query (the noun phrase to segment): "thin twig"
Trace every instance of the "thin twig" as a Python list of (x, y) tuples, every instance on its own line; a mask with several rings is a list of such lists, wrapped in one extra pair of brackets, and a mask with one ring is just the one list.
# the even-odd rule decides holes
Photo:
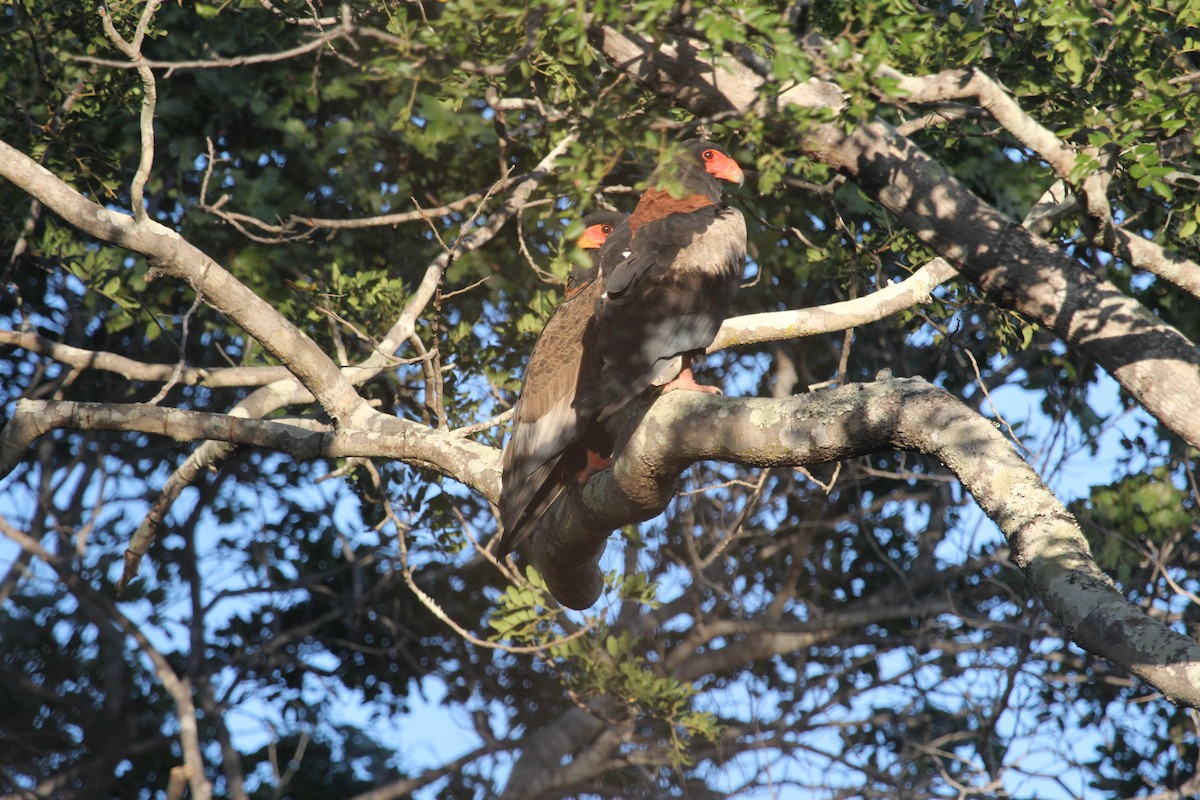
[(486, 420), (471, 425), (458, 428), (450, 431), (450, 435), (458, 437), (466, 437), (478, 432), (498, 426), (512, 417), (516, 408), (509, 408), (500, 414)]
[(980, 370), (976, 360), (970, 350), (964, 347), (962, 351), (971, 362), (977, 383), (984, 395), (992, 412), (997, 420), (1004, 425), (1013, 441), (1026, 453), (1032, 457), (1033, 453), (1022, 441), (1010, 424), (998, 411), (993, 402), (988, 389), (981, 376)]
[(349, 35), (354, 30), (354, 26), (342, 24), (302, 45), (274, 53), (213, 59), (180, 61), (159, 61), (144, 59), (139, 54), (133, 62), (100, 58), (83, 55), (68, 55), (69, 60), (105, 67), (128, 69), (137, 68), (161, 69), (169, 72), (192, 69), (218, 69), (276, 62), (285, 60), (317, 50), (335, 40)]
[(486, 276), (465, 287), (451, 291), (442, 295), (442, 299), (445, 300), (455, 296), (469, 292), (488, 282), (491, 276)]
[(312, 4), (308, 3), (309, 8), (314, 12), (312, 18), (293, 17), (277, 7), (268, 0), (259, 0), (260, 5), (286, 24), (315, 27), (319, 29), (338, 22), (338, 17), (321, 17), (316, 14)]
[(771, 470), (763, 469), (753, 486), (751, 494), (746, 500), (737, 522), (730, 534), (724, 537), (711, 552), (700, 560), (699, 567), (701, 571), (707, 570), (709, 566), (727, 550), (729, 546), (743, 534), (745, 526), (756, 507), (760, 499)]
[[(390, 501), (384, 496), (382, 502), (386, 517), (376, 526), (377, 530), (390, 521), (395, 529), (400, 555), (401, 567), (400, 572), (405, 584), (417, 599), (435, 616), (465, 640), (477, 646), (515, 654), (525, 654), (542, 652), (578, 638), (591, 630), (591, 626), (583, 628), (569, 635), (544, 644), (526, 646), (508, 645), (479, 638), (452, 619), (436, 601), (417, 585), (410, 565), (406, 537), (406, 525), (398, 518)], [(366, 466), (378, 488), (382, 489), (383, 483), (373, 463), (367, 462)]]
[(435, 367), (433, 363), (436, 351), (428, 351), (419, 337), (415, 333), (408, 339), (419, 355), (425, 385), (425, 405), (428, 411), (431, 423), (436, 423), (437, 427), (444, 429), (448, 427), (443, 405), (440, 401), (440, 373)]
[(189, 333), (190, 319), (198, 309), (203, 301), (203, 294), (197, 291), (193, 302), (188, 310), (183, 316), (181, 322), (181, 332), (179, 346), (179, 356), (168, 379), (155, 396), (146, 403), (150, 405), (156, 405), (163, 400), (172, 388), (179, 383), (181, 377), (186, 364), (186, 350)]

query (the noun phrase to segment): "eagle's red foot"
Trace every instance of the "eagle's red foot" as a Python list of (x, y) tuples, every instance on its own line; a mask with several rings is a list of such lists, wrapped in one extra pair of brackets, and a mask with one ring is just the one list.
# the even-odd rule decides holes
[(714, 386), (700, 384), (696, 381), (690, 366), (680, 372), (679, 376), (666, 384), (662, 388), (663, 393), (678, 390), (685, 390), (696, 391), (708, 394), (721, 395), (722, 393), (718, 387)]
[(576, 482), (581, 486), (587, 482), (593, 475), (610, 467), (612, 460), (611, 456), (603, 456), (594, 450), (588, 449), (586, 454), (587, 458), (587, 462), (584, 468), (578, 471), (575, 475)]

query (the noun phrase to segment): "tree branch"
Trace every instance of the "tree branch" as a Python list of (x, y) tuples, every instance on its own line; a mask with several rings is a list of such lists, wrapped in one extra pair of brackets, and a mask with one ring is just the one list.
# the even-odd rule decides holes
[[(52, 341), (34, 332), (0, 331), (0, 346), (10, 346), (48, 357), (58, 362), (80, 370), (95, 369), (114, 373), (130, 380), (150, 382), (164, 382), (170, 379), (177, 366), (172, 365), (141, 362), (116, 353), (88, 350)], [(189, 386), (205, 386), (209, 388), (259, 386), (291, 378), (293, 374), (284, 366), (200, 368), (186, 366), (179, 370), (178, 382)]]
[(340, 24), (316, 35), (304, 44), (282, 51), (260, 54), (222, 58), (178, 61), (158, 61), (145, 59), (140, 56), (131, 61), (121, 61), (83, 55), (69, 56), (70, 60), (105, 67), (124, 69), (139, 69), (143, 67), (151, 69), (162, 69), (170, 72), (189, 69), (219, 69), (282, 61), (320, 49), (333, 41), (350, 35), (357, 27), (348, 20), (342, 20)]
[(105, 6), (101, 5), (99, 9), (103, 30), (108, 37), (136, 66), (142, 82), (143, 92), (139, 125), (141, 141), (141, 151), (138, 166), (130, 186), (131, 205), (135, 219), (141, 222), (146, 218), (144, 198), (144, 187), (149, 178), (154, 159), (154, 133), (153, 126), (157, 97), (156, 82), (152, 71), (141, 59), (141, 46), (150, 23), (162, 0), (148, 0), (144, 8), (132, 41), (126, 41), (116, 29)]
[[(903, 99), (917, 104), (967, 99), (974, 100), (1019, 141), (1047, 162), (1059, 179), (1071, 184), (1079, 160), (1074, 149), (1024, 111), (1016, 100), (993, 79), (980, 71), (971, 69), (953, 70), (916, 78), (887, 68), (882, 73), (895, 79)], [(1112, 251), (1132, 265), (1170, 281), (1200, 299), (1200, 265), (1151, 241), (1123, 230), (1115, 225), (1106, 191), (1108, 181), (1104, 175), (1094, 174), (1085, 178), (1079, 186), (1087, 213), (1101, 226), (1094, 243)]]
[(732, 318), (725, 321), (708, 351), (714, 352), (733, 346), (784, 340), (841, 331), (880, 320), (900, 311), (929, 302), (932, 290), (956, 275), (957, 271), (945, 259), (935, 258), (902, 281), (894, 282), (870, 294), (850, 300), (810, 308), (753, 314)]
[(657, 400), (618, 450), (611, 468), (593, 476), (583, 488), (572, 486), (552, 508), (534, 535), (532, 553), (556, 599), (573, 608), (590, 607), (603, 586), (597, 562), (613, 529), (658, 515), (670, 504), (681, 470), (698, 460), (719, 460), (761, 467), (793, 466), (841, 460), (880, 451), (911, 450), (935, 456), (952, 471), (1009, 540), (1014, 559), (1047, 607), (1079, 645), (1144, 679), (1176, 703), (1200, 708), (1200, 647), (1128, 603), (1096, 565), (1076, 521), (994, 426), (954, 397), (918, 378), (883, 380), (779, 400), (726, 398), (691, 392), (672, 392)]
[[(1102, 280), (980, 199), (920, 149), (882, 122), (869, 122), (847, 132), (840, 124), (812, 123), (800, 131), (777, 131), (777, 138), (794, 137), (793, 146), (852, 179), (926, 243), (1001, 304), (1018, 311), (1056, 333), (1074, 349), (1098, 362), (1157, 419), (1191, 444), (1200, 447), (1200, 416), (1193, 413), (1191, 398), (1200, 396), (1200, 353), (1189, 340), (1109, 282)], [(764, 112), (768, 103), (825, 111), (840, 109), (843, 101), (838, 87), (814, 79), (768, 98), (761, 96), (766, 82), (746, 66), (727, 58), (715, 64), (699, 59), (697, 47), (686, 40), (657, 45), (649, 40), (608, 27), (591, 29), (593, 41), (612, 63), (656, 92), (702, 117), (723, 117)]]
[(299, 460), (350, 457), (382, 457), (412, 463), (458, 480), (494, 502), (499, 496), (499, 456), (498, 449), (398, 418), (378, 415), (371, 427), (358, 429), (332, 429), (313, 420), (291, 419), (286, 422), (239, 418), (224, 414), (182, 410), (141, 404), (127, 405), (22, 399), (13, 416), (0, 433), (0, 478), (8, 474), (19, 462), (35, 439), (53, 430), (63, 428), (141, 432), (165, 436), (180, 441), (212, 440), (285, 452)]
[(156, 272), (183, 281), (204, 298), (205, 302), (231, 319), (261, 343), (266, 350), (283, 362), (339, 424), (353, 419), (360, 425), (375, 413), (321, 349), (274, 308), (176, 232), (145, 216), (139, 219), (112, 211), (88, 200), (29, 157), (0, 140), (0, 175), (39, 200), (70, 224), (93, 237), (147, 256), (153, 266), (148, 281)]

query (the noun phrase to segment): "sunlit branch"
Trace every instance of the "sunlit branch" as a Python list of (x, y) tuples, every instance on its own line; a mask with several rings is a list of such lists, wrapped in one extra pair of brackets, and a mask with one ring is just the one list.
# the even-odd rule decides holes
[(144, 8), (132, 41), (126, 41), (116, 29), (105, 6), (101, 5), (98, 12), (106, 35), (135, 64), (142, 82), (143, 94), (140, 116), (141, 153), (138, 166), (130, 186), (131, 205), (135, 219), (140, 221), (145, 219), (144, 187), (149, 178), (153, 164), (154, 150), (154, 131), (153, 127), (157, 95), (156, 82), (151, 68), (141, 62), (141, 46), (150, 23), (162, 0), (148, 0)]
[(746, 315), (726, 320), (708, 352), (714, 352), (735, 346), (798, 338), (841, 331), (878, 321), (902, 310), (929, 303), (932, 291), (959, 273), (947, 262), (939, 257), (931, 261), (902, 281), (892, 283), (870, 294), (851, 300), (808, 308)]
[[(887, 379), (778, 400), (716, 397), (696, 392), (672, 392), (661, 397), (638, 423), (609, 469), (594, 475), (583, 488), (571, 486), (551, 508), (533, 537), (533, 557), (555, 596), (566, 605), (584, 609), (596, 601), (603, 583), (597, 564), (613, 529), (658, 515), (671, 502), (682, 469), (698, 460), (720, 460), (764, 468), (829, 462), (886, 450), (911, 450), (935, 456), (952, 471), (1008, 539), (1014, 559), (1047, 606), (1077, 643), (1135, 673), (1175, 702), (1200, 708), (1200, 647), (1130, 605), (1095, 564), (1078, 524), (994, 424), (945, 392), (918, 378)], [(1112, 624), (1091, 624), (1101, 618)]]
[(1102, 226), (1095, 243), (1113, 251), (1134, 266), (1170, 281), (1200, 299), (1200, 265), (1149, 240), (1119, 228), (1115, 224), (1106, 190), (1112, 166), (1079, 181), (1074, 175), (1079, 157), (1073, 148), (1023, 110), (1015, 98), (991, 77), (978, 70), (952, 70), (922, 77), (907, 75), (885, 68), (881, 73), (896, 80), (901, 99), (911, 103), (926, 103), (973, 99), (1021, 143), (1049, 164), (1059, 179), (1080, 189), (1088, 215)]
[(223, 414), (167, 408), (142, 404), (114, 404), (24, 399), (18, 402), (14, 415), (0, 432), (0, 477), (9, 474), (36, 438), (56, 429), (107, 430), (155, 434), (183, 442), (214, 440), (242, 446), (260, 447), (290, 454), (300, 460), (361, 456), (387, 457), (429, 468), (460, 481), (490, 498), (498, 496), (498, 458), (496, 449), (406, 420), (379, 415), (377, 425), (361, 430), (337, 430), (314, 420), (290, 419), (285, 423), (272, 420), (248, 419)]

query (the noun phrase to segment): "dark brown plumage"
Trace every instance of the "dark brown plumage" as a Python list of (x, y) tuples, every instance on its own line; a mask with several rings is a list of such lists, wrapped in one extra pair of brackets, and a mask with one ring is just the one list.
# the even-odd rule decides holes
[(731, 306), (733, 296), (740, 282), (746, 247), (746, 227), (741, 211), (721, 204), (720, 180), (741, 183), (744, 175), (734, 160), (712, 142), (693, 140), (685, 143), (676, 158), (660, 166), (654, 185), (645, 192), (624, 226), (619, 226), (600, 251), (599, 261), (604, 288), (596, 309), (597, 343), (602, 364), (600, 381), (588, 385), (576, 402), (581, 413), (604, 420), (652, 385), (718, 391), (694, 383), (689, 362), (712, 342)]
[[(606, 455), (611, 446), (601, 427), (590, 431), (594, 419), (582, 417), (573, 404), (581, 384), (599, 379), (600, 367), (597, 350), (591, 343), (595, 303), (602, 289), (594, 266), (577, 268), (569, 276), (566, 298), (548, 320), (533, 349), (525, 369), (523, 390), (515, 409), (512, 435), (502, 457), (502, 488), (499, 506), (504, 527), (497, 551), (502, 558), (520, 542), (573, 476), (588, 469), (589, 461)], [(579, 247), (593, 251), (599, 248), (626, 216), (615, 212), (601, 211), (587, 215), (583, 221), (586, 228), (577, 241)]]
[(613, 227), (597, 257), (598, 274), (572, 292), (549, 320), (530, 357), (510, 439), (504, 453), (500, 512), (503, 529), (496, 552), (505, 556), (525, 539), (561, 492), (605, 466), (613, 443), (602, 422), (652, 385), (682, 386), (714, 392), (692, 381), (689, 358), (709, 345), (729, 310), (745, 258), (746, 227), (741, 212), (721, 205), (720, 179), (741, 184), (743, 175), (736, 162), (712, 142), (696, 140), (684, 143), (674, 157), (660, 165), (650, 188), (643, 194), (632, 216)]

